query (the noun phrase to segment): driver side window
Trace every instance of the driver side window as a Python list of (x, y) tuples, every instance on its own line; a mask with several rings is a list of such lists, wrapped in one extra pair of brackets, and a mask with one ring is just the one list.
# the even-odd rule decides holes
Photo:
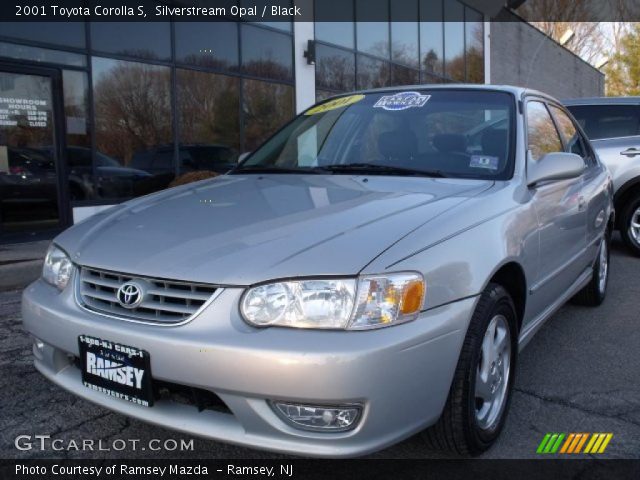
[(563, 146), (560, 137), (547, 108), (542, 102), (536, 101), (530, 101), (527, 105), (526, 117), (527, 124), (528, 149), (531, 153), (531, 159), (537, 161), (547, 153), (556, 152), (563, 152)]

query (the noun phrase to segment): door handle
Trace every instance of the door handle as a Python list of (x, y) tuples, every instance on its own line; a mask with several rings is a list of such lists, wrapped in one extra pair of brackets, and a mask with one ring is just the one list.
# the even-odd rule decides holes
[(629, 157), (633, 157), (637, 155), (640, 155), (640, 149), (632, 147), (628, 149), (619, 153), (622, 155), (624, 155)]

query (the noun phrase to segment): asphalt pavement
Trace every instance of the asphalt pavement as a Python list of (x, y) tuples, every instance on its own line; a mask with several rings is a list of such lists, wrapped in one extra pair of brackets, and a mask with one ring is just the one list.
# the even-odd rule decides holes
[[(613, 245), (610, 285), (606, 302), (599, 309), (567, 305), (547, 322), (521, 354), (514, 395), (505, 429), (497, 444), (482, 457), (488, 458), (541, 458), (535, 450), (546, 433), (595, 432), (613, 433), (613, 438), (601, 458), (640, 458), (640, 259), (628, 255), (616, 238)], [(46, 380), (33, 367), (30, 341), (22, 328), (20, 317), (20, 290), (0, 292), (0, 458), (163, 458), (285, 458), (280, 455), (192, 437), (141, 422), (103, 409), (70, 394)], [(396, 445), (369, 456), (373, 458), (443, 458), (442, 454), (427, 450), (420, 436), (416, 435)], [(152, 444), (158, 449), (166, 439), (193, 441), (191, 450), (175, 450), (173, 440), (165, 450), (151, 451), (146, 447), (152, 439), (160, 441)], [(30, 435), (31, 449), (16, 449), (15, 438), (21, 435)], [(45, 438), (45, 448), (41, 450), (35, 435), (42, 435), (59, 440), (56, 451)], [(94, 450), (77, 450), (72, 447), (87, 439), (93, 440)], [(28, 448), (29, 441), (23, 438), (22, 448)], [(134, 451), (130, 439), (138, 440)], [(124, 439), (128, 446), (120, 451)]]

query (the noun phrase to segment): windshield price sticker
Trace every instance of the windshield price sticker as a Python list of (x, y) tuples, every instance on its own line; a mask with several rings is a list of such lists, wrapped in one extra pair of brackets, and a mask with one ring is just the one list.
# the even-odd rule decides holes
[(408, 109), (414, 107), (422, 107), (426, 104), (430, 97), (430, 95), (423, 95), (417, 92), (409, 91), (411, 92), (400, 92), (393, 95), (383, 96), (378, 100), (374, 106), (374, 108), (382, 108), (391, 111), (399, 111)]
[(337, 109), (351, 105), (360, 101), (366, 97), (361, 94), (358, 95), (353, 95), (337, 98), (324, 103), (310, 109), (305, 112), (305, 115), (312, 115), (329, 111)]

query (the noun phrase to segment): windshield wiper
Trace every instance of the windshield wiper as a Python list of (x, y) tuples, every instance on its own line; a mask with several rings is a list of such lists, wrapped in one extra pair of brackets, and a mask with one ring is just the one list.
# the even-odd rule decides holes
[(320, 170), (336, 173), (350, 173), (382, 175), (422, 176), (442, 178), (446, 176), (443, 171), (435, 170), (421, 170), (377, 164), (365, 163), (354, 163), (350, 164), (342, 164), (328, 165), (314, 168)]
[(315, 174), (321, 174), (322, 172), (318, 171), (313, 167), (283, 167), (259, 165), (252, 165), (248, 166), (240, 166), (230, 171), (230, 173), (267, 173), (298, 174), (304, 173)]

